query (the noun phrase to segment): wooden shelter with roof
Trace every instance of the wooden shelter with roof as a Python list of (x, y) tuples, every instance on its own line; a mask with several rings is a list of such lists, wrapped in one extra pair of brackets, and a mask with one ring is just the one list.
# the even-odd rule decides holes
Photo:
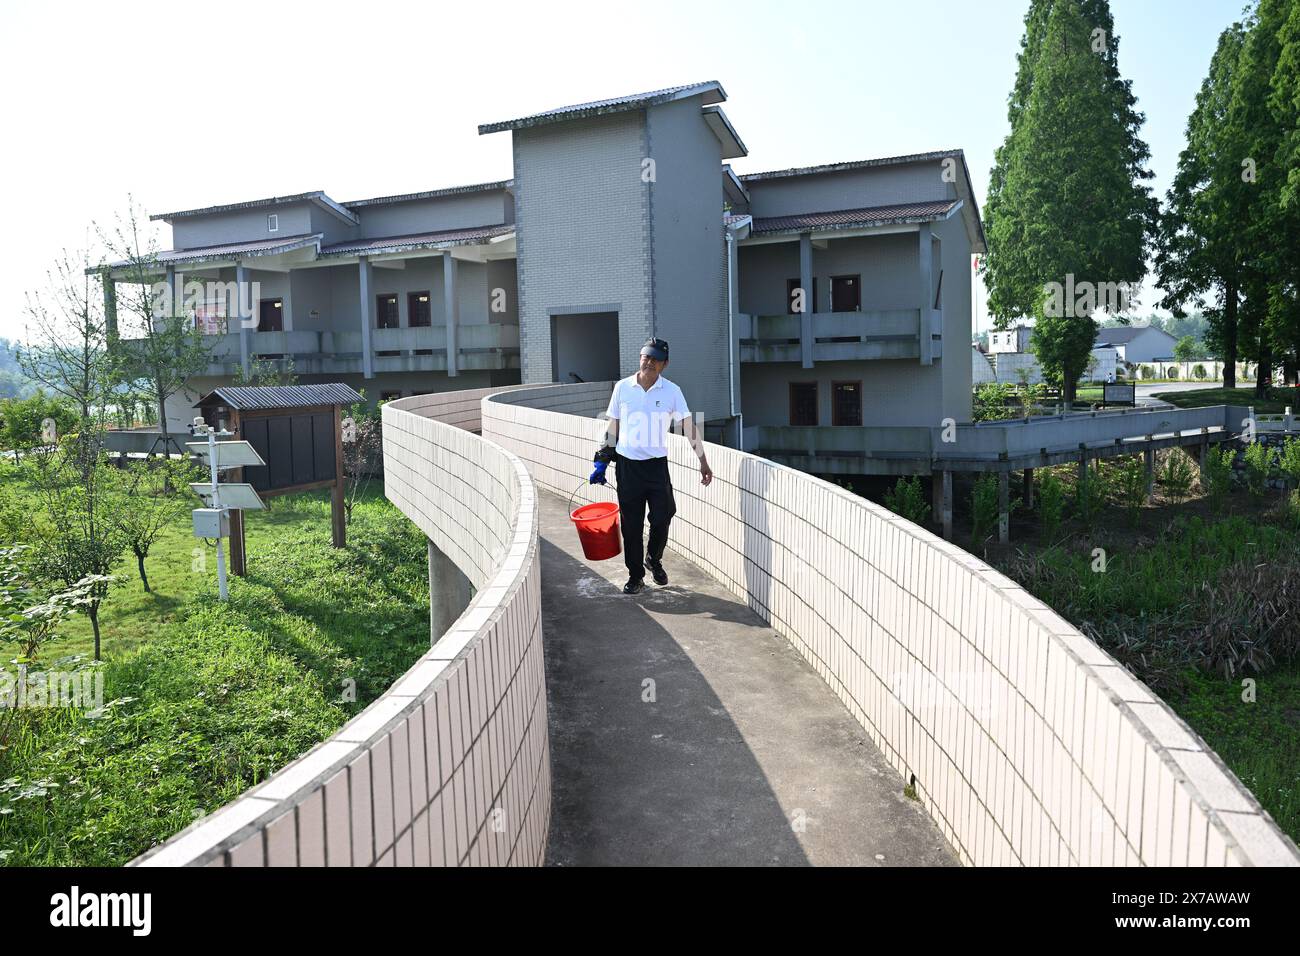
[[(332, 544), (340, 549), (346, 545), (345, 498), (342, 428), (345, 407), (365, 400), (355, 389), (340, 383), (311, 385), (271, 386), (219, 386), (195, 403), (208, 426), (226, 428), (255, 449), (267, 465), (237, 469), (230, 480), (249, 482), (262, 498), (328, 487), (332, 489)], [(244, 576), (246, 565), (242, 511), (231, 512), (230, 534), (231, 570)]]

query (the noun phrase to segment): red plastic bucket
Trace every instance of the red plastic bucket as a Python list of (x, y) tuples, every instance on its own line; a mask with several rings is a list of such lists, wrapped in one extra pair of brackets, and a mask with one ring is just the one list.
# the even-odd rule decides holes
[(621, 554), (621, 541), (618, 520), (618, 504), (611, 502), (596, 502), (579, 507), (571, 513), (571, 519), (576, 527), (585, 557), (592, 561), (606, 560)]

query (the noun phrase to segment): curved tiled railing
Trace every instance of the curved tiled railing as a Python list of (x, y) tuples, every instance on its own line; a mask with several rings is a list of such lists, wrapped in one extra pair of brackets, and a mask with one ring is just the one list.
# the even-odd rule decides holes
[(465, 429), (477, 428), (478, 402), (495, 388), (418, 396), (389, 403), (383, 409), (385, 493), (467, 577), (477, 593), (461, 617), (399, 681), (334, 736), (241, 797), (135, 861), (138, 865), (537, 865), (543, 861), (550, 813), (550, 776), (540, 610), (540, 568), (534, 486), (520, 459)]
[[(682, 437), (669, 441), (677, 508), (669, 546), (707, 571), (788, 638), (846, 705), (922, 802), (966, 864), (1095, 865), (1297, 865), (1300, 855), (1246, 790), (1199, 737), (1118, 663), (1036, 598), (970, 554), (872, 503), (814, 477), (732, 449), (708, 446), (715, 482), (701, 488), (695, 457)], [(587, 470), (601, 434), (611, 382), (520, 389), (482, 401), (482, 434), (522, 458), (537, 484), (568, 497)], [(581, 498), (612, 500), (611, 491), (582, 485)]]

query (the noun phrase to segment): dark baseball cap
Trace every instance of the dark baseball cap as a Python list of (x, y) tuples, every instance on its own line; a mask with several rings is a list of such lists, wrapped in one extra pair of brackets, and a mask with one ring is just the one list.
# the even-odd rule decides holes
[(640, 352), (640, 356), (648, 356), (659, 361), (668, 361), (669, 357), (669, 345), (664, 339), (652, 338), (645, 343)]

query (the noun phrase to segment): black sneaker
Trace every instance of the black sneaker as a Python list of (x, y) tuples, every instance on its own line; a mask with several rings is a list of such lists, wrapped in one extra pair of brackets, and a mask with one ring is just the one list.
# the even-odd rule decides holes
[(652, 559), (646, 559), (645, 566), (650, 570), (656, 584), (662, 586), (668, 584), (668, 576), (661, 563)]
[(623, 593), (631, 595), (639, 593), (644, 590), (644, 579), (640, 577), (635, 578), (630, 578), (623, 588)]

